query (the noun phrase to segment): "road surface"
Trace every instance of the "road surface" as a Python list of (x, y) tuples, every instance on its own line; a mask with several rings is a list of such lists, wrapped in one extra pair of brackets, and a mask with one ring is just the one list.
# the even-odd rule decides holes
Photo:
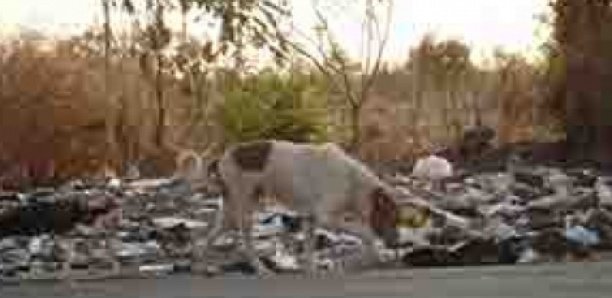
[(281, 276), (263, 279), (258, 279), (247, 277), (222, 277), (211, 279), (186, 276), (176, 276), (154, 279), (117, 280), (80, 282), (71, 286), (59, 283), (35, 283), (16, 285), (0, 285), (0, 298), (19, 298), (84, 297), (91, 298), (126, 298), (145, 297), (150, 298), (241, 297), (371, 297), (375, 298), (390, 297), (456, 297), (477, 298), (510, 297), (569, 298), (612, 297), (612, 261), (603, 263), (582, 263), (524, 266), (396, 270), (369, 272), (340, 278), (320, 279), (307, 279), (295, 276)]

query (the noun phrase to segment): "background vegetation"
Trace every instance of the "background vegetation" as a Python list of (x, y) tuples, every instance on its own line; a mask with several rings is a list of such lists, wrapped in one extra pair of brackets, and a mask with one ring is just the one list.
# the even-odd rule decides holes
[[(289, 38), (286, 28), (291, 18), (287, 2), (268, 0), (230, 1), (171, 0), (125, 1), (100, 0), (100, 8), (105, 12), (103, 24), (93, 25), (85, 34), (66, 40), (49, 40), (35, 34), (24, 35), (18, 40), (4, 42), (0, 47), (0, 175), (3, 185), (51, 182), (84, 175), (99, 175), (109, 171), (124, 174), (129, 165), (138, 164), (145, 174), (161, 175), (173, 172), (175, 156), (184, 148), (215, 154), (230, 143), (261, 138), (274, 138), (308, 142), (336, 141), (370, 162), (410, 160), (425, 143), (448, 144), (456, 140), (466, 126), (483, 123), (497, 129), (499, 143), (567, 139), (578, 156), (607, 162), (612, 156), (611, 90), (612, 66), (612, 7), (609, 1), (579, 0), (551, 0), (552, 13), (546, 21), (554, 33), (542, 49), (545, 59), (531, 63), (521, 56), (499, 52), (487, 65), (474, 63), (470, 47), (459, 40), (441, 40), (429, 35), (407, 54), (405, 63), (398, 66), (387, 65), (381, 60), (388, 34), (388, 16), (393, 4), (391, 0), (350, 0), (364, 4), (363, 31), (366, 53), (360, 62), (351, 60), (328, 28), (323, 8), (318, 9), (318, 38), (305, 41)], [(193, 16), (211, 20), (207, 33), (197, 38), (187, 35), (188, 21)], [(168, 26), (168, 15), (182, 15), (181, 28)], [(262, 60), (271, 61), (266, 68), (259, 67)]]

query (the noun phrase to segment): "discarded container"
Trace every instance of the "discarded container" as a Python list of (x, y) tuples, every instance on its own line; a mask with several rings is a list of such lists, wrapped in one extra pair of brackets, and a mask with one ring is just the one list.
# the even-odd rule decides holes
[(418, 159), (415, 164), (413, 170), (412, 174), (414, 177), (438, 181), (453, 176), (453, 168), (451, 163), (447, 160), (441, 157), (432, 154), (426, 157)]
[(153, 223), (157, 226), (163, 229), (168, 229), (179, 225), (183, 225), (189, 229), (198, 229), (205, 228), (209, 225), (205, 222), (197, 221), (183, 218), (171, 217), (163, 217), (159, 218), (154, 218)]
[(517, 261), (517, 263), (522, 264), (531, 264), (539, 262), (540, 258), (541, 258), (538, 252), (532, 248), (529, 247), (523, 251)]
[(156, 275), (165, 275), (173, 273), (174, 269), (174, 265), (172, 264), (157, 264), (155, 265), (143, 265), (139, 266), (139, 271), (140, 273)]
[(583, 246), (594, 246), (600, 243), (600, 239), (598, 234), (594, 231), (586, 228), (580, 225), (576, 226), (570, 227), (565, 230), (564, 235), (568, 240), (574, 242)]

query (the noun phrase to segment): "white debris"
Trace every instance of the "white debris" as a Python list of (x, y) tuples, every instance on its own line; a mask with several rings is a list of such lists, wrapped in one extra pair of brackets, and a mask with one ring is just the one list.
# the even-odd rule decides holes
[(532, 264), (538, 262), (540, 259), (540, 254), (532, 248), (527, 248), (527, 249), (523, 251), (520, 255), (519, 260), (518, 258), (517, 263), (522, 264)]
[(605, 182), (608, 182), (610, 178), (606, 179), (601, 177), (599, 177), (595, 185), (595, 189), (596, 189), (599, 200), (600, 205), (608, 207), (612, 207), (612, 188)]
[(275, 263), (278, 269), (285, 271), (296, 271), (300, 269), (296, 256), (288, 254), (284, 246), (277, 242), (276, 247), (275, 254), (270, 257), (271, 261)]
[(172, 179), (164, 178), (160, 178), (158, 179), (143, 179), (130, 182), (128, 185), (129, 188), (143, 190), (161, 187), (171, 184), (174, 180)]
[(108, 187), (116, 189), (121, 188), (122, 184), (122, 181), (118, 178), (112, 178), (108, 181), (107, 185)]
[(153, 265), (143, 265), (139, 266), (139, 272), (144, 273), (159, 275), (162, 274), (168, 274), (173, 272), (174, 270), (174, 265), (172, 264), (157, 264)]
[(413, 170), (412, 175), (418, 178), (428, 179), (433, 180), (440, 180), (449, 177), (453, 175), (453, 169), (452, 165), (449, 161), (445, 159), (432, 154), (426, 157), (418, 159), (415, 164)]
[(183, 224), (189, 229), (193, 229), (206, 228), (208, 225), (208, 223), (204, 222), (187, 219), (183, 218), (171, 217), (163, 217), (159, 218), (154, 218), (153, 223), (157, 226), (164, 229), (171, 228)]
[(416, 246), (426, 246), (431, 244), (427, 239), (427, 235), (433, 230), (430, 228), (405, 228), (401, 227), (403, 228), (398, 228), (398, 232), (399, 236), (398, 242), (403, 244), (410, 243)]
[(149, 241), (144, 243), (127, 243), (121, 242), (117, 243), (118, 247), (116, 247), (116, 256), (126, 258), (142, 257), (148, 255), (156, 255), (160, 251), (161, 247), (157, 242), (153, 241)]

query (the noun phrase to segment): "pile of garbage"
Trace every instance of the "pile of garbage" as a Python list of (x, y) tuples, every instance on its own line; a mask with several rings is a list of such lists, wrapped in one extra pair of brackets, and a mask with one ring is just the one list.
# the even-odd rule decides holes
[[(217, 274), (236, 272), (243, 274), (254, 272), (235, 248), (241, 245), (231, 232), (220, 237), (205, 251), (201, 250), (212, 226), (220, 223), (221, 197), (193, 187), (188, 181), (178, 178), (162, 178), (127, 181), (112, 179), (103, 183), (90, 184), (74, 181), (56, 189), (37, 189), (27, 193), (0, 193), (0, 281), (32, 279), (83, 279), (159, 275), (184, 273)], [(253, 231), (257, 250), (265, 264), (277, 272), (299, 271), (296, 255), (304, 248), (300, 217), (288, 210), (273, 208), (255, 214)], [(317, 247), (321, 257), (321, 266), (332, 266), (330, 259), (359, 249), (360, 241), (357, 237), (317, 229)]]
[(41, 189), (26, 193), (0, 193), (0, 277), (17, 279), (110, 276), (170, 271), (188, 271), (193, 252), (193, 243), (200, 232), (208, 227), (208, 221), (219, 208), (219, 199), (206, 199), (191, 189), (188, 183), (179, 179), (153, 179), (125, 182), (115, 179), (102, 183), (90, 185), (77, 181), (55, 189)]
[(562, 169), (550, 167), (522, 165), (508, 168), (505, 172), (477, 173), (460, 177), (442, 176), (436, 171), (436, 177), (416, 172), (411, 177), (398, 175), (388, 179), (409, 198), (402, 206), (402, 222), (400, 246), (404, 251), (402, 259), (405, 264), (411, 266), (441, 266), (526, 263), (574, 260), (593, 260), (605, 255), (612, 245), (612, 178), (599, 176), (591, 169)]
[[(85, 183), (77, 180), (56, 189), (38, 189), (28, 193), (0, 193), (0, 280), (43, 278), (85, 278), (188, 273), (225, 274), (232, 272), (246, 273), (254, 272), (234, 248), (242, 245), (232, 233), (223, 234), (206, 252), (201, 249), (203, 240), (213, 226), (219, 223), (222, 198), (215, 194), (196, 189), (188, 181), (177, 178), (158, 179), (128, 180), (111, 179), (102, 183)], [(399, 204), (399, 237), (392, 247), (379, 247), (381, 259), (411, 267), (531, 263), (577, 259), (581, 260), (596, 259), (612, 247), (612, 177), (601, 176), (589, 169), (564, 169), (541, 166), (520, 165), (507, 167), (504, 171), (457, 174), (450, 163), (441, 157), (429, 156), (420, 161), (411, 175), (392, 174), (383, 178), (396, 188), (403, 200)], [(300, 271), (298, 256), (304, 250), (301, 217), (287, 209), (270, 208), (256, 214), (254, 220), (255, 247), (262, 261), (278, 273)], [(317, 229), (317, 265), (322, 268), (339, 269), (363, 248), (361, 239), (349, 234)]]

